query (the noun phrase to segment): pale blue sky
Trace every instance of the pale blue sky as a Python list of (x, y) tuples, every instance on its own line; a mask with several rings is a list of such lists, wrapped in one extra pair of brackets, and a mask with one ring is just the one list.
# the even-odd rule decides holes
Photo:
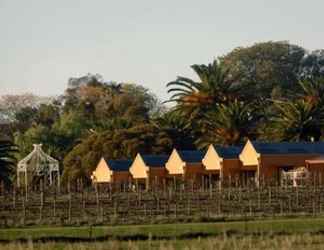
[(208, 63), (214, 58), (228, 52), (238, 46), (247, 46), (257, 42), (272, 40), (287, 40), (311, 50), (324, 48), (324, 1), (320, 0), (212, 0), (208, 1), (174, 0), (117, 0), (113, 1), (109, 0), (0, 0), (0, 94), (8, 94), (30, 92), (41, 95), (56, 95), (64, 92), (68, 78), (85, 75), (89, 72), (102, 74), (106, 80), (135, 82), (146, 86), (163, 99), (167, 97), (165, 85), (168, 81), (174, 80), (177, 75), (193, 76), (189, 66), (195, 63)]

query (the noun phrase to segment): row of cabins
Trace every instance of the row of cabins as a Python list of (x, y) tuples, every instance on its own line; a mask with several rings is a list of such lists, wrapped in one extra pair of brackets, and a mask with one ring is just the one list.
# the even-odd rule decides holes
[(200, 151), (183, 151), (174, 149), (170, 155), (145, 155), (138, 153), (134, 160), (110, 160), (103, 157), (96, 168), (92, 175), (92, 181), (95, 183), (131, 183), (136, 186), (140, 186), (145, 188), (156, 187), (167, 184), (180, 182), (191, 183), (192, 186), (202, 186), (235, 184), (245, 185), (252, 184), (259, 185), (266, 182), (280, 184), (287, 180), (293, 185), (297, 185), (308, 178), (316, 176), (318, 182), (321, 182), (322, 172), (324, 178), (324, 142), (313, 142), (291, 143), (287, 142), (279, 143), (265, 143), (248, 141), (244, 146), (221, 147), (210, 145), (206, 152)]

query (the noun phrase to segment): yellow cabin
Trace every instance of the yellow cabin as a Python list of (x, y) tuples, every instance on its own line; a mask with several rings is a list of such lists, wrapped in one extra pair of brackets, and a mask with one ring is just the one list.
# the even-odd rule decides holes
[(131, 161), (129, 160), (107, 160), (103, 157), (102, 157), (97, 166), (91, 177), (93, 183), (125, 183), (129, 182), (130, 178), (130, 176), (129, 169), (131, 165)]
[(205, 168), (205, 176), (209, 178), (207, 182), (210, 184), (217, 181), (224, 182), (224, 180), (228, 181), (232, 180), (233, 182), (237, 176), (238, 177), (240, 173), (241, 163), (239, 159), (239, 155), (243, 147), (239, 146), (223, 147), (218, 146), (210, 145), (202, 161)]
[(316, 161), (312, 162), (311, 160), (321, 156), (324, 152), (324, 142), (291, 142), (271, 143), (267, 143), (247, 141), (239, 157), (242, 163), (241, 173), (242, 172), (248, 177), (253, 177), (258, 185), (261, 182), (270, 182), (280, 184), (283, 180), (282, 176), (287, 176), (286, 172), (290, 171), (291, 172), (298, 169), (302, 169), (306, 167), (311, 168)]
[(158, 187), (163, 184), (166, 177), (166, 173), (165, 165), (169, 157), (165, 155), (143, 155), (138, 153), (133, 162), (130, 168), (130, 172), (134, 181), (138, 185), (144, 186), (147, 190), (151, 186)]
[(202, 151), (192, 151), (188, 150), (180, 151), (174, 149), (165, 165), (168, 172), (169, 177), (174, 178), (181, 179), (185, 181), (193, 181), (193, 183), (199, 184), (204, 173), (204, 169), (202, 163), (202, 161), (204, 154)]

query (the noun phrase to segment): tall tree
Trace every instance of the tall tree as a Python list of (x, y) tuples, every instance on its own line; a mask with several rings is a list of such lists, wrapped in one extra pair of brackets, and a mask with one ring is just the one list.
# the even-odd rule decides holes
[(239, 77), (241, 83), (248, 84), (249, 88), (244, 88), (242, 93), (251, 97), (257, 97), (261, 99), (266, 99), (271, 97), (273, 93), (284, 95), (290, 90), (298, 88), (297, 82), (299, 78), (300, 64), (306, 53), (304, 49), (296, 45), (290, 44), (287, 42), (266, 42), (264, 43), (258, 43), (249, 47), (240, 47), (235, 49), (220, 59), (230, 70), (230, 74)]
[(197, 75), (200, 81), (195, 81), (185, 77), (179, 77), (174, 81), (168, 83), (166, 87), (169, 87), (168, 92), (173, 94), (170, 99), (171, 102), (175, 102), (182, 108), (197, 109), (206, 110), (218, 103), (226, 103), (238, 97), (239, 89), (236, 81), (229, 72), (229, 69), (225, 67), (216, 60), (214, 60), (211, 64), (205, 65), (192, 65), (191, 67)]
[(205, 119), (205, 126), (200, 138), (197, 139), (197, 143), (200, 148), (204, 148), (213, 143), (224, 145), (234, 145), (242, 143), (248, 138), (253, 140), (256, 136), (258, 124), (262, 116), (259, 111), (257, 106), (253, 104), (246, 104), (242, 101), (235, 100), (232, 102), (227, 104), (223, 104), (219, 105), (216, 109), (207, 113)]
[(162, 115), (151, 120), (152, 124), (161, 131), (165, 131), (171, 139), (174, 147), (178, 149), (187, 150), (191, 150), (196, 148), (195, 143), (195, 132), (192, 128), (191, 125), (186, 118), (181, 115), (178, 110), (171, 110)]
[(299, 81), (300, 89), (299, 93), (301, 94), (292, 93), (290, 93), (296, 97), (294, 98), (301, 98), (308, 102), (309, 102), (313, 105), (324, 105), (324, 95), (323, 97), (324, 89), (324, 77), (313, 77), (311, 78)]
[(324, 87), (324, 78), (314, 78), (312, 79), (307, 79), (299, 82), (299, 91), (296, 93), (291, 93), (291, 100), (284, 99), (280, 100), (274, 100), (274, 109), (268, 125), (268, 132), (281, 140), (304, 141), (311, 141), (313, 140), (318, 141), (322, 135), (322, 132), (324, 124), (324, 99), (323, 95)]
[(321, 129), (324, 124), (324, 109), (312, 104), (311, 102), (300, 99), (295, 101), (275, 101), (275, 108), (277, 112), (273, 118), (272, 116), (272, 123), (268, 125), (270, 125), (274, 135), (278, 136), (280, 140), (296, 141), (318, 141), (321, 136)]
[(28, 107), (35, 108), (39, 107), (40, 104), (47, 104), (52, 103), (52, 102), (54, 98), (50, 97), (42, 97), (31, 94), (29, 93), (25, 93), (27, 94), (15, 95), (6, 95), (0, 96), (0, 114), (5, 116), (9, 118), (12, 122), (14, 120), (16, 112), (18, 112), (22, 109)]
[(24, 107), (15, 112), (14, 119), (14, 128), (16, 132), (19, 131), (19, 132), (23, 133), (27, 130), (35, 123), (36, 123), (37, 118), (37, 114), (38, 110), (36, 107), (26, 106), (28, 107)]
[(301, 61), (300, 68), (298, 73), (301, 79), (307, 79), (316, 77), (324, 77), (324, 51), (323, 49), (321, 50), (317, 50), (307, 53)]
[(72, 181), (82, 177), (85, 181), (89, 181), (92, 172), (95, 168), (100, 158), (105, 155), (108, 159), (133, 158), (139, 152), (149, 154), (169, 153), (173, 149), (172, 140), (165, 131), (160, 130), (151, 124), (145, 123), (125, 129), (114, 129), (99, 133), (95, 132), (90, 135), (72, 149), (66, 156), (64, 160), (63, 182)]
[(109, 120), (115, 118), (116, 116), (135, 121), (139, 121), (148, 120), (149, 116), (157, 112), (162, 108), (157, 99), (149, 90), (139, 85), (122, 83), (106, 82), (100, 77), (96, 75), (90, 75), (80, 78), (74, 78), (70, 81), (69, 86), (63, 98), (64, 100), (64, 112), (77, 111), (85, 117), (83, 118), (91, 121), (94, 126), (100, 126)]

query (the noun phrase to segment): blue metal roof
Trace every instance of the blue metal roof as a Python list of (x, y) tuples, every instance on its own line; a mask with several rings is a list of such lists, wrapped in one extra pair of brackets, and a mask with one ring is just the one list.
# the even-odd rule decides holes
[(263, 154), (324, 154), (324, 142), (284, 142), (276, 143), (258, 142), (254, 142), (256, 141), (252, 142), (252, 143), (257, 152)]
[(112, 171), (129, 171), (130, 165), (131, 167), (132, 161), (130, 160), (108, 160), (107, 163), (109, 167)]
[(169, 157), (166, 155), (141, 155), (142, 158), (147, 166), (152, 167), (164, 167)]
[(243, 146), (226, 146), (228, 147), (222, 146), (214, 146), (214, 147), (216, 151), (219, 156), (225, 159), (234, 159), (238, 158), (243, 148)]
[(184, 150), (182, 151), (177, 151), (181, 158), (184, 162), (193, 163), (200, 163), (202, 160), (204, 156), (204, 153), (201, 151), (195, 150), (197, 151), (191, 150)]

